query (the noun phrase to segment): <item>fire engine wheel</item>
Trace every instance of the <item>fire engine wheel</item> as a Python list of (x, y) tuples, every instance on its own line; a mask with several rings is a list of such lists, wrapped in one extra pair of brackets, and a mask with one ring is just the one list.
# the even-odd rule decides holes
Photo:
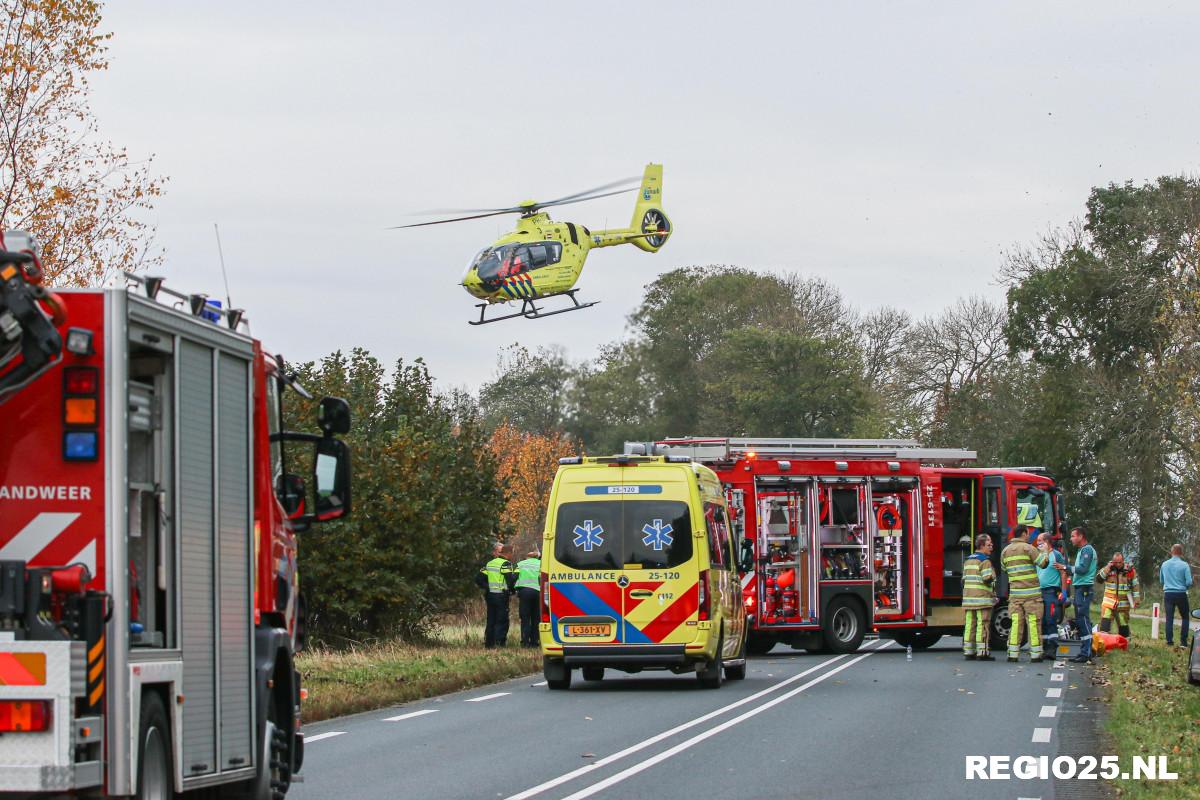
[(137, 792), (137, 800), (169, 800), (174, 797), (169, 727), (161, 699), (156, 693), (148, 693), (143, 696), (140, 717)]
[(942, 638), (942, 634), (936, 634), (925, 631), (913, 631), (904, 633), (896, 634), (894, 638), (896, 642), (902, 646), (910, 646), (916, 650), (925, 650), (937, 644)]
[(268, 765), (252, 779), (238, 786), (235, 794), (229, 795), (239, 800), (283, 800), (290, 786), (291, 774), (288, 758), (288, 747), (286, 731), (276, 723), (276, 710), (273, 702), (268, 702), (268, 718), (264, 723), (264, 732), (259, 744), (260, 749), (258, 763)]
[(713, 660), (706, 662), (697, 669), (697, 679), (703, 689), (719, 689), (723, 681), (723, 634), (718, 642), (716, 653)]
[(996, 606), (993, 610), (989, 633), (989, 646), (991, 650), (996, 651), (1006, 649), (1012, 623), (1007, 604)]
[(865, 634), (865, 625), (860, 607), (855, 601), (845, 597), (833, 599), (826, 612), (823, 627), (823, 632), (826, 645), (835, 653), (848, 653), (855, 652), (861, 643)]

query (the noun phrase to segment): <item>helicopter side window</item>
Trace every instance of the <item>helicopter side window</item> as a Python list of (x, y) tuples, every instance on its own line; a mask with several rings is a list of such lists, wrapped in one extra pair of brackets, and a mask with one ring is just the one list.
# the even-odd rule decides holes
[(562, 247), (560, 243), (554, 242), (540, 242), (542, 243), (533, 244), (528, 247), (530, 268), (535, 269), (556, 263), (560, 260)]

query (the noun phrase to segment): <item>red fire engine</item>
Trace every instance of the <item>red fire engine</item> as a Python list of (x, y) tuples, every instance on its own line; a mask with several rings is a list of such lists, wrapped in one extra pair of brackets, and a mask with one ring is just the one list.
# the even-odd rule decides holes
[(764, 653), (780, 642), (816, 651), (851, 652), (871, 631), (917, 648), (929, 647), (944, 635), (962, 635), (962, 567), (979, 533), (992, 535), (1000, 601), (993, 616), (992, 639), (1005, 642), (1011, 622), (1006, 609), (1007, 583), (998, 562), (1008, 529), (1020, 522), (1042, 530), (1062, 531), (1061, 501), (1054, 482), (1047, 476), (1023, 469), (983, 469), (929, 464), (959, 464), (976, 459), (971, 450), (921, 448), (911, 440), (682, 438), (627, 445), (627, 450), (686, 455), (714, 469), (725, 485), (736, 537), (741, 543), (741, 567), (744, 602), (751, 624), (750, 652)]
[[(349, 513), (349, 451), (334, 435), (349, 431), (349, 406), (337, 397), (321, 400), (318, 435), (284, 430), (281, 395), (290, 387), (302, 392), (279, 358), (269, 357), (245, 330), (241, 311), (217, 308), (202, 295), (175, 294), (155, 278), (132, 279), (128, 288), (64, 291), (56, 309), (33, 297), (54, 336), (35, 323), (17, 329), (15, 353), (0, 340), (0, 383), (16, 369), (26, 369), (0, 401), (0, 791), (167, 799), (175, 791), (222, 786), (222, 796), (279, 800), (301, 766), (300, 684), (293, 662), (297, 636), (296, 530)], [(30, 261), (0, 251), (0, 275), (11, 281)], [(22, 298), (16, 284), (0, 297), (0, 327)]]

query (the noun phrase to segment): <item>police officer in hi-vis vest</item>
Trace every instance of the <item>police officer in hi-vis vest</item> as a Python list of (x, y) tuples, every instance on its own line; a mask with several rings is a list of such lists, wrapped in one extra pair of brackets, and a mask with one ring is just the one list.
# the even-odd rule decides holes
[(540, 615), (540, 552), (535, 548), (527, 553), (527, 557), (516, 564), (518, 578), (516, 584), (521, 631), (521, 646), (526, 647), (535, 647), (539, 645), (538, 626)]
[(512, 554), (512, 547), (497, 541), (493, 548), (493, 558), (486, 563), (475, 576), (475, 582), (484, 592), (487, 614), (485, 626), (485, 647), (489, 648), (506, 645), (509, 623), (509, 597), (514, 590), (517, 576), (516, 568), (509, 559)]

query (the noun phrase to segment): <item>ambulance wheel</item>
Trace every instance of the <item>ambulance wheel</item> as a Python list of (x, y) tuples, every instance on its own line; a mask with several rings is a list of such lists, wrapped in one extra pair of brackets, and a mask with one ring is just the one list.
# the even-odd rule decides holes
[(865, 634), (865, 624), (861, 607), (855, 600), (845, 597), (838, 597), (831, 601), (826, 612), (823, 625), (823, 633), (826, 645), (832, 651), (839, 654), (855, 652), (861, 643)]
[(604, 666), (591, 665), (582, 667), (581, 671), (584, 681), (603, 681), (605, 670)]
[(773, 635), (756, 632), (749, 633), (745, 647), (748, 654), (758, 656), (765, 655), (771, 651), (778, 642)]
[(568, 690), (571, 682), (571, 669), (561, 660), (544, 657), (543, 662), (543, 671), (549, 690)]
[(174, 784), (171, 758), (170, 731), (162, 701), (156, 692), (146, 692), (142, 698), (138, 747), (138, 761), (137, 790), (135, 797), (139, 800), (171, 800), (174, 796), (173, 788)]
[(697, 678), (702, 688), (709, 689), (719, 689), (723, 681), (723, 636), (718, 642), (716, 653), (714, 659), (704, 663), (702, 667), (697, 670)]

